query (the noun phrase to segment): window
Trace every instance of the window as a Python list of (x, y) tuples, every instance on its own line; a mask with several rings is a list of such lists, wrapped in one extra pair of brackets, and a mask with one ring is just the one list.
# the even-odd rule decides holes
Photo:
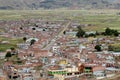
[(79, 72), (75, 72), (75, 75), (81, 74)]
[(67, 73), (67, 75), (72, 75), (72, 73)]

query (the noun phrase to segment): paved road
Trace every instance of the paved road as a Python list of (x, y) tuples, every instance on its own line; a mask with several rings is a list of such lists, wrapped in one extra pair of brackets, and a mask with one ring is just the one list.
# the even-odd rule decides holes
[[(71, 23), (71, 21), (69, 21), (63, 29), (64, 30), (61, 30), (59, 34), (55, 36), (45, 48), (42, 49), (46, 50), (50, 50), (51, 47), (55, 42), (59, 36), (62, 36), (64, 31), (68, 28)], [(64, 25), (63, 24), (63, 26), (64, 26)], [(57, 37), (56, 38), (56, 36), (57, 36)]]

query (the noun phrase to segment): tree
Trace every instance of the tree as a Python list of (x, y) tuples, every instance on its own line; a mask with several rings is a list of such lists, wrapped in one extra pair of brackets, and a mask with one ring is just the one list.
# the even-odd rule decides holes
[(44, 28), (43, 31), (46, 31)]
[(105, 35), (112, 35), (112, 33), (111, 29), (107, 27), (105, 30)]
[(37, 40), (32, 39), (30, 42), (30, 46), (34, 44), (36, 41)]
[(13, 47), (9, 48), (11, 49), (11, 53), (12, 55), (17, 54), (16, 49)]
[(120, 12), (118, 12), (117, 15), (120, 15)]
[(90, 32), (89, 37), (96, 37), (96, 34), (92, 33), (91, 34)]
[(38, 27), (38, 25), (36, 24), (33, 25), (36, 27)]
[(10, 51), (7, 52), (5, 57), (8, 58), (12, 56)]
[(96, 45), (95, 48), (97, 51), (101, 51), (101, 46), (100, 45)]
[(32, 28), (32, 30), (36, 30), (36, 28)]
[(84, 37), (85, 33), (84, 29), (83, 31), (81, 27), (78, 27), (78, 31), (76, 35), (78, 38), (83, 37)]
[(24, 30), (22, 29), (24, 28), (20, 27), (21, 30)]
[(85, 34), (85, 37), (88, 38), (90, 36), (87, 34)]
[(65, 36), (66, 32), (66, 31), (64, 31), (63, 33)]
[(108, 28), (106, 28), (105, 33), (105, 35), (110, 35), (108, 36), (114, 35), (115, 36), (119, 36), (119, 32), (116, 30)]
[(113, 32), (114, 36), (119, 36), (119, 32), (116, 30), (114, 30), (114, 34)]
[(23, 38), (24, 43), (27, 39), (26, 37), (23, 37)]
[(16, 49), (13, 47), (10, 48), (12, 52), (13, 51)]

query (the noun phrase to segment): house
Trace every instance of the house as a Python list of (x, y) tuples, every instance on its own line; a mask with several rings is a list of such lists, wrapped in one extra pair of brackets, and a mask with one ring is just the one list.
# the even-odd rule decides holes
[(68, 66), (70, 65), (66, 66), (65, 70), (67, 71), (67, 76), (76, 75), (76, 76), (80, 74), (79, 69), (78, 71), (78, 66), (72, 65)]
[(48, 56), (49, 52), (48, 50), (35, 50), (34, 55), (35, 58), (46, 57)]
[(7, 80), (6, 77), (6, 75), (5, 75), (3, 70), (1, 68), (0, 70), (0, 80)]
[(89, 77), (93, 76), (93, 67), (94, 67), (98, 64), (91, 64), (93, 63), (89, 64), (91, 63), (86, 64), (88, 63), (84, 64), (84, 70), (85, 76)]
[(8, 71), (8, 77), (11, 79), (17, 79), (19, 77), (19, 73), (18, 72), (14, 70), (15, 71)]
[(40, 39), (36, 38), (30, 38), (25, 41), (30, 43), (32, 39), (33, 40), (38, 41)]
[(63, 68), (59, 66), (53, 66), (49, 67), (48, 71), (48, 75), (49, 75), (59, 78), (61, 80), (63, 80), (68, 77), (77, 76), (78, 78), (79, 74), (81, 74), (79, 71), (77, 66), (71, 65), (73, 66), (69, 65), (67, 66), (64, 68)]
[(72, 31), (70, 32), (66, 32), (66, 35), (74, 37), (76, 37), (77, 32)]
[(29, 74), (25, 74), (23, 75), (22, 76), (22, 80), (34, 80), (34, 79), (33, 75)]
[(46, 57), (41, 57), (40, 59), (43, 64), (47, 63), (48, 62), (48, 58)]
[(6, 53), (4, 52), (0, 52), (0, 59), (5, 59), (5, 57)]
[(5, 70), (9, 70), (11, 68), (9, 67), (13, 65), (13, 63), (11, 62), (7, 62), (9, 61), (3, 63), (3, 69)]
[(27, 43), (20, 43), (16, 45), (18, 46), (17, 47), (21, 49), (29, 49), (27, 48), (31, 45)]
[(67, 64), (67, 60), (63, 59), (62, 58), (59, 62), (59, 65), (66, 65)]
[(58, 53), (60, 49), (60, 46), (55, 45), (52, 47), (52, 51), (55, 53)]
[(115, 56), (120, 56), (120, 52), (113, 52), (111, 53)]
[(96, 34), (96, 32), (94, 31), (90, 31), (85, 33), (88, 35), (91, 34)]
[(95, 77), (100, 79), (101, 78), (102, 79), (103, 77), (104, 79), (106, 75), (105, 72), (105, 67), (101, 66), (96, 66), (92, 68), (93, 74)]

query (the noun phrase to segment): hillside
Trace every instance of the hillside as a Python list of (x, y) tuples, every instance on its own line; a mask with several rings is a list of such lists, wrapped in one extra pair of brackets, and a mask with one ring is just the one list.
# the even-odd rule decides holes
[(0, 9), (4, 9), (2, 10), (7, 9), (41, 9), (39, 8), (47, 9), (51, 9), (62, 8), (77, 9), (103, 9), (107, 8), (114, 9), (120, 9), (120, 0), (0, 0)]

